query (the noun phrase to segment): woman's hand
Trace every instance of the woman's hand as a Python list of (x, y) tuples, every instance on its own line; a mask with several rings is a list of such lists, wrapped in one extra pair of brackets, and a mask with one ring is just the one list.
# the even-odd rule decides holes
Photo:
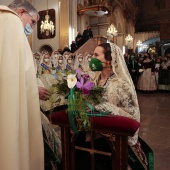
[(50, 92), (44, 87), (40, 86), (38, 86), (39, 95), (39, 99), (44, 100), (45, 101), (49, 99)]

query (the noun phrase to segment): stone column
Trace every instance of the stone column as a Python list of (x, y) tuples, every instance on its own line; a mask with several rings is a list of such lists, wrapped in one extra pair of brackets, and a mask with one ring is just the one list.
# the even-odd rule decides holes
[(67, 0), (60, 0), (59, 5), (59, 33), (60, 31), (58, 38), (59, 36), (59, 48), (63, 49), (65, 45), (69, 45), (69, 1)]
[(69, 31), (69, 46), (74, 39), (75, 41), (75, 37), (77, 36), (77, 0), (71, 0), (69, 5), (70, 7), (69, 23), (70, 28)]

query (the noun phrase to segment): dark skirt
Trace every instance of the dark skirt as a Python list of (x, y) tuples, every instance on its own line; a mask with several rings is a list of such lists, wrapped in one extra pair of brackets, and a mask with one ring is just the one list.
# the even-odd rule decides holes
[(159, 90), (163, 90), (170, 91), (170, 70), (166, 69), (163, 69), (159, 71), (158, 87)]
[(159, 84), (168, 85), (170, 85), (170, 70), (166, 69), (163, 69), (159, 71)]

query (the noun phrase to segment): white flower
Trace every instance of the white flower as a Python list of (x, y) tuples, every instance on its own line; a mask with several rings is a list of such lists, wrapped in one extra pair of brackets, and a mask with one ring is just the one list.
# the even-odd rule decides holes
[(69, 88), (71, 89), (76, 85), (77, 81), (76, 74), (71, 74), (67, 76), (67, 83)]

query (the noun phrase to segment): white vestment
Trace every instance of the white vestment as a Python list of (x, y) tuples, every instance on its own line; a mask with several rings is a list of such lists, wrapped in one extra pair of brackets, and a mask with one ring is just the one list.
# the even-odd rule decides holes
[(0, 170), (44, 170), (44, 152), (42, 131), (40, 110), (37, 84), (32, 54), (26, 35), (25, 36), (23, 25), (18, 15), (7, 7), (0, 5), (0, 74)]

